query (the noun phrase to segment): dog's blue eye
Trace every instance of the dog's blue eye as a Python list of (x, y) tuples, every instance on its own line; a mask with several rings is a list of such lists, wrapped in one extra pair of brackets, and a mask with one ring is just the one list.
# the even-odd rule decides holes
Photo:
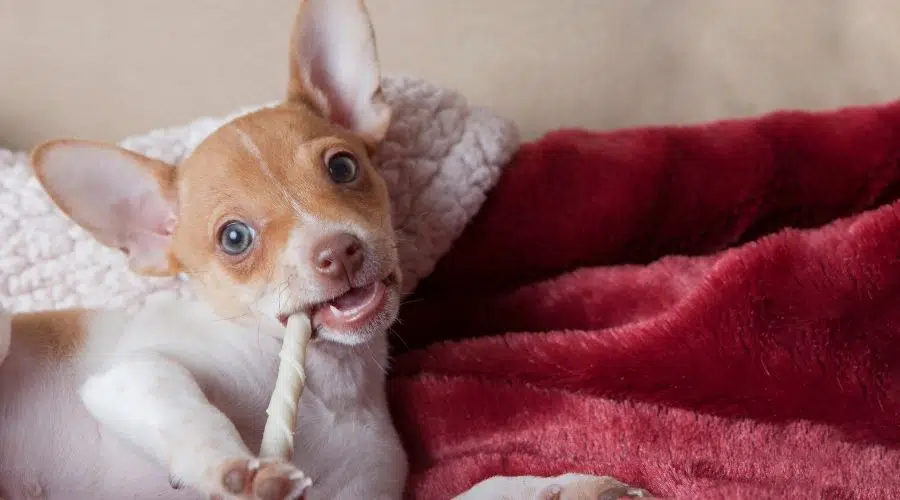
[(357, 162), (351, 154), (346, 152), (339, 152), (329, 157), (326, 162), (329, 176), (335, 183), (342, 184), (352, 182), (357, 178), (358, 172)]
[(254, 236), (254, 231), (245, 223), (238, 221), (229, 221), (221, 227), (219, 238), (219, 246), (226, 254), (234, 256), (240, 255), (244, 253), (249, 249), (253, 242)]

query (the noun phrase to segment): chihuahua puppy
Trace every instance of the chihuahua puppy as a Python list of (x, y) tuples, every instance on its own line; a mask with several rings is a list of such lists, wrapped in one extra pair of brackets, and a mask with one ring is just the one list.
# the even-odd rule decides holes
[[(407, 460), (388, 410), (384, 380), (388, 354), (386, 330), (398, 315), (400, 274), (386, 186), (368, 157), (385, 135), (392, 114), (383, 97), (374, 38), (367, 11), (359, 0), (305, 0), (301, 4), (292, 36), (288, 93), (284, 103), (240, 117), (211, 134), (178, 168), (110, 145), (78, 140), (56, 140), (41, 145), (31, 154), (36, 176), (58, 208), (102, 243), (124, 252), (133, 271), (154, 276), (188, 275), (199, 299), (195, 301), (156, 301), (134, 315), (112, 310), (75, 310), (26, 313), (0, 318), (0, 496), (6, 500), (169, 499), (401, 499), (407, 475)], [(293, 461), (257, 457), (286, 317), (300, 310), (310, 315), (316, 334), (308, 349), (306, 387), (301, 400)], [(531, 480), (526, 488), (507, 478), (493, 478), (465, 498), (533, 498), (536, 486), (551, 486), (549, 499), (561, 491), (553, 478)]]

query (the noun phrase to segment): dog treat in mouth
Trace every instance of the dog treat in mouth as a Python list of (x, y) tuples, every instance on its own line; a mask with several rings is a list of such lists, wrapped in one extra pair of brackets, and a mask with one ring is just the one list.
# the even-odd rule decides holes
[(275, 384), (266, 413), (268, 415), (263, 434), (259, 455), (263, 458), (278, 458), (290, 460), (293, 452), (294, 437), (300, 400), (305, 383), (305, 365), (307, 346), (312, 334), (311, 318), (304, 314), (296, 313), (287, 318), (286, 330), (279, 356), (280, 360)]

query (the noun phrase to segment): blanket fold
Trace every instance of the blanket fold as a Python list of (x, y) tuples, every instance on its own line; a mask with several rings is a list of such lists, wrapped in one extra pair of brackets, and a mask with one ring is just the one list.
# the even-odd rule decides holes
[(753, 120), (737, 120), (690, 127), (662, 127), (626, 130), (603, 134), (580, 130), (560, 130), (521, 148), (502, 182), (492, 192), (485, 208), (434, 273), (424, 290), (496, 287), (522, 283), (588, 265), (649, 262), (665, 255), (708, 253), (788, 226), (811, 227), (875, 206), (896, 196), (900, 187), (900, 115), (892, 105), (880, 108), (850, 108), (828, 113), (779, 112)]
[(404, 308), (390, 389), (394, 414), (411, 454), (410, 498), (448, 498), (492, 474), (556, 474), (573, 471), (613, 475), (667, 498), (900, 498), (900, 201), (900, 103), (819, 113), (783, 112), (758, 118), (684, 127), (662, 127), (602, 133), (574, 130), (556, 132), (521, 148), (471, 225)]

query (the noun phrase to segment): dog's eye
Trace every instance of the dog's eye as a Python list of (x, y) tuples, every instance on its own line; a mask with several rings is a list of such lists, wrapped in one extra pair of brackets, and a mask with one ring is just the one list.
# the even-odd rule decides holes
[(342, 184), (352, 182), (357, 178), (358, 172), (358, 167), (355, 159), (350, 153), (344, 152), (339, 152), (328, 157), (326, 161), (329, 176), (335, 183)]
[(219, 246), (227, 255), (236, 256), (244, 253), (251, 247), (255, 235), (253, 230), (245, 223), (238, 221), (230, 221), (222, 226), (219, 236)]

